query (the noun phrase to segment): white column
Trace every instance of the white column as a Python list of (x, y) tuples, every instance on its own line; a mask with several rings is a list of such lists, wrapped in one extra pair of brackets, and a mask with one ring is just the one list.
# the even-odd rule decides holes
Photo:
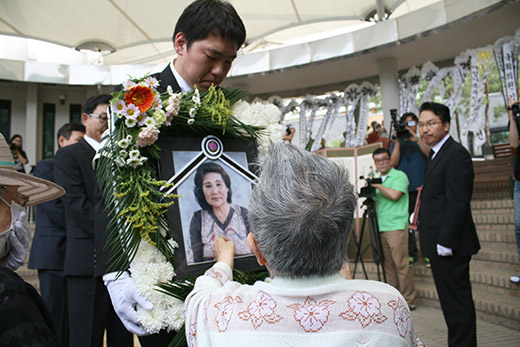
[(390, 109), (399, 109), (399, 88), (398, 77), (397, 62), (395, 58), (386, 58), (378, 61), (379, 75), (379, 81), (381, 89), (382, 105), (384, 116), (384, 126), (390, 135), (393, 131), (390, 128), (391, 119), (390, 114)]
[[(25, 136), (23, 139), (23, 147), (27, 154), (29, 162), (29, 165), (35, 165), (37, 162), (37, 158), (41, 158), (41, 146), (39, 146), (41, 140), (41, 136), (39, 136), (40, 123), (38, 121), (38, 87), (36, 83), (27, 83), (27, 87), (26, 91), (27, 95), (26, 102), (26, 121)], [(30, 172), (30, 166), (26, 166), (26, 171)]]

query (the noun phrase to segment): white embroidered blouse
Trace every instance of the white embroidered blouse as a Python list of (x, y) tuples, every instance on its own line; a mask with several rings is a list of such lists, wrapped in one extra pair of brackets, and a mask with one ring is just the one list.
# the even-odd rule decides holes
[(233, 282), (231, 269), (226, 263), (217, 263), (197, 279), (194, 289), (185, 301), (185, 317), (187, 341), (189, 346), (338, 346), (408, 346), (424, 346), (421, 340), (415, 335), (411, 315), (405, 300), (397, 290), (385, 283), (361, 280), (346, 280), (339, 274), (328, 276), (298, 279), (275, 277), (270, 283), (258, 282), (251, 286)]

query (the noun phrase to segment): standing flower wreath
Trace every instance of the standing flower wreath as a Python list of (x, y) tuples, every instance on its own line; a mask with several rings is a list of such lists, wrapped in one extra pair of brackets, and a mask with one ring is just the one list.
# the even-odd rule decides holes
[[(183, 301), (194, 284), (188, 281), (174, 282), (174, 252), (178, 245), (168, 234), (170, 227), (166, 215), (167, 209), (178, 196), (161, 192), (168, 191), (171, 185), (157, 177), (157, 163), (161, 148), (156, 144), (161, 133), (170, 132), (180, 134), (193, 133), (201, 135), (224, 135), (238, 139), (280, 142), (282, 134), (277, 131), (270, 135), (266, 130), (270, 125), (258, 121), (252, 122), (251, 117), (234, 117), (231, 107), (248, 93), (235, 89), (210, 87), (208, 91), (200, 92), (196, 87), (193, 91), (175, 94), (170, 86), (165, 93), (158, 93), (159, 81), (150, 75), (139, 79), (129, 79), (122, 84), (122, 88), (114, 93), (110, 104), (111, 124), (104, 137), (97, 159), (98, 182), (103, 193), (109, 217), (109, 233), (106, 247), (109, 251), (109, 271), (130, 271), (140, 294), (150, 300), (155, 307), (151, 310), (138, 309), (138, 320), (148, 332), (155, 333), (161, 330), (179, 330), (183, 324)], [(250, 281), (253, 277), (241, 274), (243, 281)], [(264, 122), (269, 123), (273, 117), (265, 117)], [(266, 113), (271, 114), (273, 110), (267, 111), (270, 105), (265, 105)], [(256, 114), (262, 113), (261, 108), (257, 107)], [(247, 109), (242, 103), (242, 109)]]

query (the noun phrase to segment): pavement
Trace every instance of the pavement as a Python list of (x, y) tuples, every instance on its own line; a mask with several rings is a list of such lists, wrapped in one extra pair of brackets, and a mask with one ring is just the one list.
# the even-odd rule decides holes
[[(415, 332), (422, 340), (425, 345), (429, 347), (447, 346), (447, 329), (441, 309), (418, 305), (417, 309), (412, 312)], [(477, 318), (477, 343), (479, 347), (520, 347), (520, 331), (482, 320)]]

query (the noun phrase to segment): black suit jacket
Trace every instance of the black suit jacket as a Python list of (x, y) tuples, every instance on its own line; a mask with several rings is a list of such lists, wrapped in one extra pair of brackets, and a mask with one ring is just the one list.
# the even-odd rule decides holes
[[(59, 198), (35, 206), (36, 214), (35, 232), (31, 247), (30, 257), (28, 266), (32, 269), (59, 270), (63, 270), (65, 254), (66, 233), (65, 222), (65, 217), (62, 200)], [(35, 167), (33, 172), (34, 176), (54, 182), (54, 159), (51, 158), (40, 161)]]
[[(94, 272), (94, 276), (101, 276), (108, 272), (109, 262), (109, 255), (110, 251), (105, 247), (110, 230), (108, 226), (109, 222), (108, 214), (106, 210), (106, 205), (96, 179), (95, 196), (95, 211), (96, 215), (95, 228), (95, 249)], [(154, 77), (159, 81), (158, 92), (162, 93), (166, 92), (167, 87), (171, 86), (174, 92), (179, 92), (180, 88), (171, 70), (169, 64), (163, 71), (152, 75)], [(121, 86), (117, 86), (116, 90), (120, 90)], [(120, 271), (125, 269), (116, 269)]]
[(54, 164), (54, 172), (56, 183), (65, 188), (66, 194), (62, 197), (65, 211), (67, 237), (64, 270), (65, 275), (80, 276), (93, 276), (94, 250), (94, 227), (95, 223), (94, 202), (94, 193), (97, 182), (92, 164), (92, 160), (95, 154), (94, 150), (84, 139), (78, 143), (62, 148), (56, 153)]
[(474, 173), (470, 154), (465, 148), (450, 137), (441, 148), (433, 160), (428, 161), (425, 172), (419, 217), (419, 223), (421, 250), (424, 256), (432, 258), (437, 256), (436, 244), (453, 249), (453, 256), (469, 256), (478, 252), (480, 246), (471, 212), (470, 203), (472, 197)]

